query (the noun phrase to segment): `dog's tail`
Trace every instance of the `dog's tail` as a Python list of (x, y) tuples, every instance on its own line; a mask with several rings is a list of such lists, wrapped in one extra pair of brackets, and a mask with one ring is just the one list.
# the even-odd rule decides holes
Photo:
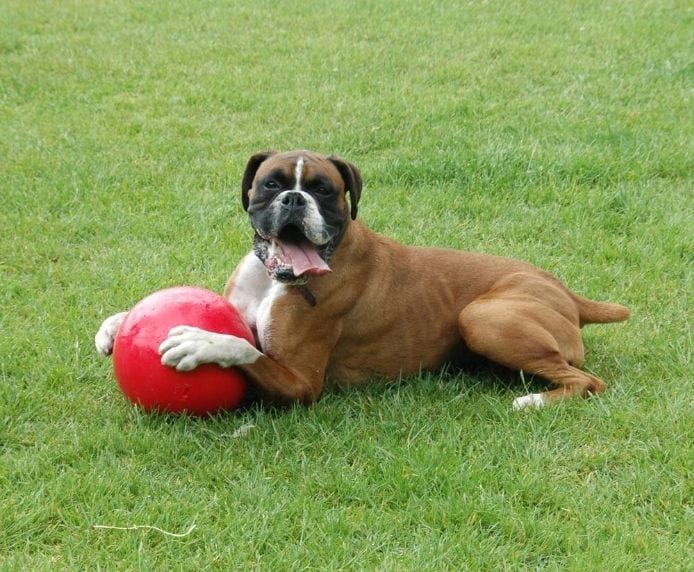
[(581, 327), (585, 324), (621, 322), (627, 320), (630, 315), (630, 310), (621, 304), (600, 302), (587, 299), (574, 294), (575, 299), (579, 310), (580, 321)]

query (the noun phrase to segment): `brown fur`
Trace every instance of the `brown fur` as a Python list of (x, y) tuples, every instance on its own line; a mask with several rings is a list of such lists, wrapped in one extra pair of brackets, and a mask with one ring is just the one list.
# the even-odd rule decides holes
[[(578, 395), (586, 396), (604, 390), (604, 382), (580, 370), (585, 355), (580, 330), (584, 324), (627, 320), (630, 311), (621, 305), (589, 301), (574, 294), (550, 274), (515, 260), (454, 250), (408, 247), (371, 231), (359, 221), (351, 221), (331, 263), (332, 273), (312, 278), (308, 286), (317, 303), (312, 308), (296, 286), (272, 305), (271, 346), (255, 364), (240, 366), (262, 391), (281, 400), (311, 402), (322, 394), (326, 377), (344, 383), (361, 383), (375, 376), (395, 378), (438, 368), (458, 354), (467, 350), (507, 367), (542, 376), (558, 387), (543, 394), (549, 400)], [(339, 173), (324, 157), (313, 154), (306, 168), (324, 169), (334, 179)], [(263, 162), (261, 169), (275, 168), (287, 159), (285, 155)], [(228, 298), (236, 282), (233, 275), (224, 293)], [(349, 212), (345, 196), (342, 207)], [(352, 210), (357, 206), (352, 196)]]

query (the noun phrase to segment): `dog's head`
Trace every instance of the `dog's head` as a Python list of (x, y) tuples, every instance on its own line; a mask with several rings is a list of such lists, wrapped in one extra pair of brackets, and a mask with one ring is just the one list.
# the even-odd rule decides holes
[(360, 173), (352, 164), (333, 156), (325, 156), (307, 151), (293, 151), (284, 153), (263, 152), (253, 155), (248, 162), (242, 183), (242, 202), (255, 231), (254, 249), (271, 277), (281, 282), (296, 284), (306, 282), (311, 275), (320, 275), (330, 271), (330, 259), (342, 238), (350, 220), (356, 217), (362, 185)]

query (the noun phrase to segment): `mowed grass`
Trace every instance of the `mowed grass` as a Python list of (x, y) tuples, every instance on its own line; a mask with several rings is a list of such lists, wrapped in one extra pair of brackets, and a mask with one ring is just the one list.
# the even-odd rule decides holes
[[(692, 559), (692, 359), (691, 316), (693, 228), (692, 9), (687, 2), (326, 2), (33, 2), (6, 0), (0, 5), (0, 301), (0, 570), (194, 570), (206, 568), (225, 570), (686, 570)], [(360, 215), (373, 228), (409, 243), (463, 248), (523, 258), (555, 273), (583, 295), (628, 304), (634, 315), (627, 324), (586, 327), (587, 369), (607, 381), (610, 390), (601, 397), (518, 414), (509, 409), (514, 396), (543, 388), (543, 382), (486, 368), (328, 392), (316, 406), (276, 409), (261, 404), (206, 420), (145, 415), (127, 404), (116, 388), (110, 362), (96, 357), (92, 338), (102, 319), (166, 285), (195, 284), (219, 290), (252, 238), (238, 196), (244, 163), (255, 150), (299, 147), (340, 154), (360, 167), (366, 183)], [(156, 526), (181, 538), (150, 529), (93, 529), (92, 525)]]

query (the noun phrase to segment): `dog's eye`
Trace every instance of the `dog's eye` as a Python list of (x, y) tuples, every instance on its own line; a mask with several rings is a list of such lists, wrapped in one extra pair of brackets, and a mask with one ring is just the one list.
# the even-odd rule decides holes
[(280, 186), (278, 182), (274, 180), (269, 180), (264, 183), (264, 187), (269, 190), (276, 190), (280, 188)]
[(315, 192), (319, 195), (326, 196), (330, 194), (331, 192), (329, 188), (325, 186), (320, 186), (315, 189)]

